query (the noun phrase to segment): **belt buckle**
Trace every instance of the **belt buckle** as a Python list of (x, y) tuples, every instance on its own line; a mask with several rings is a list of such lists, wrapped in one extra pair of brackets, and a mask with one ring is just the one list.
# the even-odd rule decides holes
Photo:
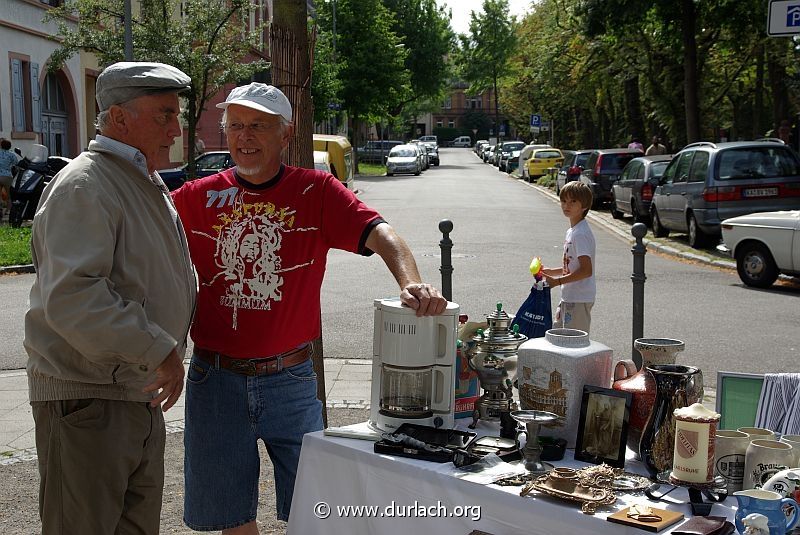
[(252, 360), (244, 359), (237, 359), (231, 361), (230, 366), (231, 371), (242, 374), (250, 376), (255, 376), (257, 373), (257, 369), (255, 364)]

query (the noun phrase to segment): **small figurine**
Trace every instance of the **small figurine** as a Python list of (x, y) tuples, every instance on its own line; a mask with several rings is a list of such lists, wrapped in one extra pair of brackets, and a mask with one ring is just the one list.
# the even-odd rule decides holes
[(743, 535), (769, 535), (768, 518), (762, 514), (756, 513), (751, 513), (742, 519), (742, 522), (745, 528)]

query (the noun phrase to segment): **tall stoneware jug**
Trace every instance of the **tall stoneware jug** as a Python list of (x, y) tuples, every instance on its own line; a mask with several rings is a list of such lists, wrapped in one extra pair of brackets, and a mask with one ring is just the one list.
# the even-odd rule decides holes
[(656, 385), (656, 392), (653, 410), (643, 431), (639, 449), (641, 458), (652, 478), (661, 473), (671, 470), (673, 460), (675, 431), (676, 427), (674, 413), (675, 409), (688, 406), (693, 403), (690, 398), (696, 396), (696, 382), (699, 378), (700, 370), (694, 366), (671, 365), (655, 365), (645, 368), (653, 375)]
[(645, 369), (650, 366), (657, 365), (675, 364), (677, 354), (685, 348), (685, 343), (679, 340), (664, 338), (639, 338), (634, 341), (634, 348), (639, 351), (642, 356), (642, 368), (637, 370), (633, 360), (622, 360), (616, 363), (614, 370), (614, 382), (612, 386), (615, 390), (630, 392), (632, 396), (632, 401), (627, 440), (628, 447), (638, 453), (641, 436), (654, 405), (656, 394), (656, 384), (652, 374)]
[(529, 339), (519, 347), (518, 354), (517, 380), (521, 408), (552, 412), (562, 417), (556, 422), (542, 427), (539, 434), (565, 439), (570, 447), (574, 447), (580, 415), (584, 385), (608, 387), (611, 382), (613, 351), (605, 345), (591, 340), (585, 331), (570, 329), (549, 329), (542, 338)]

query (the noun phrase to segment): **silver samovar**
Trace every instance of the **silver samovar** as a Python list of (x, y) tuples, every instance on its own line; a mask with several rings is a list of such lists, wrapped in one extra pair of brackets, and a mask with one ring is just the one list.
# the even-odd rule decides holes
[(518, 324), (509, 329), (512, 319), (502, 308), (502, 303), (498, 303), (496, 311), (487, 316), (487, 330), (479, 329), (472, 339), (474, 345), (467, 351), (469, 367), (478, 374), (480, 385), (484, 391), (481, 397), (476, 401), (473, 413), (473, 422), (469, 427), (474, 429), (478, 420), (501, 421), (501, 436), (514, 439), (516, 434), (516, 423), (510, 416), (511, 411), (516, 410), (517, 406), (513, 399), (511, 376), (516, 369), (518, 347), (529, 338), (518, 332)]

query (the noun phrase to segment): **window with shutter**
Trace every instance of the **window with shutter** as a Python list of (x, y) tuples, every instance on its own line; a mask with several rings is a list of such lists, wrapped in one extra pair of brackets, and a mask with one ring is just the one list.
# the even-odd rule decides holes
[(23, 132), (27, 131), (25, 118), (25, 97), (23, 71), (23, 61), (16, 58), (11, 58), (12, 89), (13, 125), (13, 130), (19, 132)]

